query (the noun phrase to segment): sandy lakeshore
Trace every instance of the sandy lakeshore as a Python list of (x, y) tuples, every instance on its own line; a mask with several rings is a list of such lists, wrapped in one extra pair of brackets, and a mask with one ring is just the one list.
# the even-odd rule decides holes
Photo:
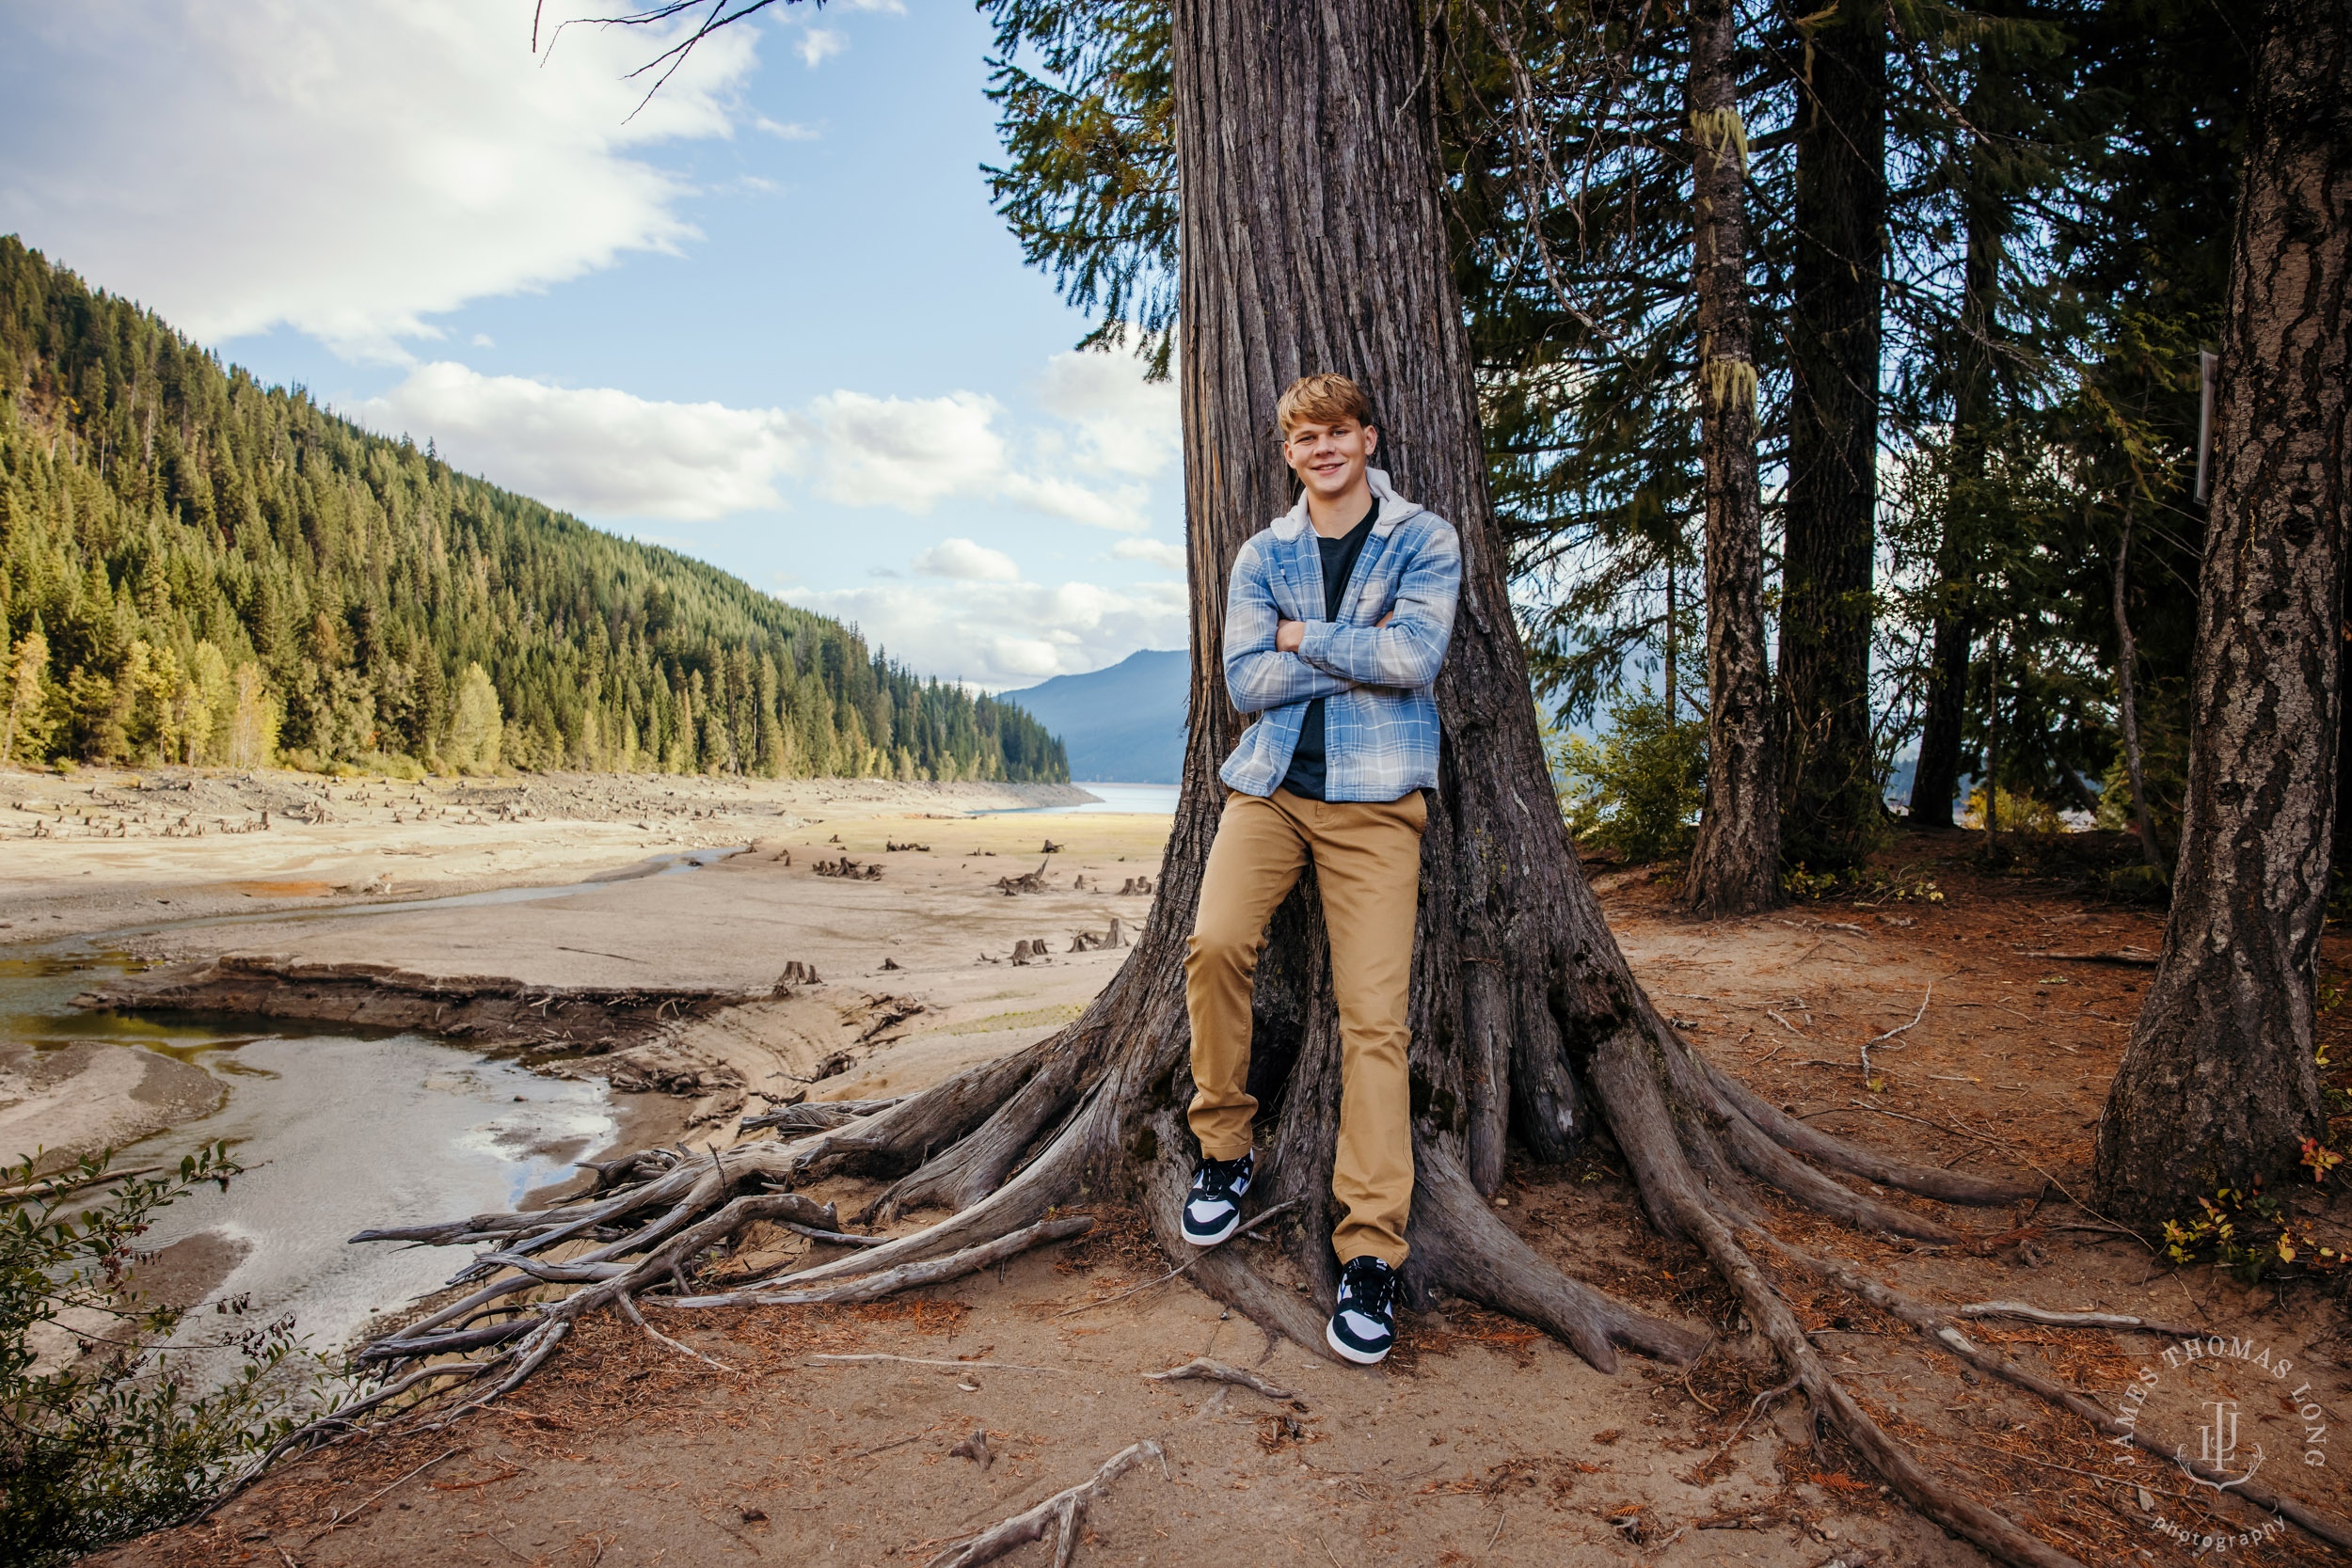
[(465, 781), (340, 779), (274, 770), (161, 768), (147, 770), (80, 769), (70, 776), (0, 768), (0, 946), (152, 922), (450, 895), (487, 888), (563, 882), (663, 853), (739, 844), (825, 821), (828, 834), (847, 823), (1079, 802), (1089, 798), (1073, 786), (556, 774)]
[[(1614, 1152), (1599, 1142), (1561, 1167), (1512, 1161), (1495, 1211), (1528, 1245), (1574, 1277), (1719, 1334), (1692, 1369), (1629, 1360), (1611, 1376), (1519, 1323), (1456, 1298), (1406, 1317), (1398, 1354), (1368, 1373), (1268, 1337), (1179, 1277), (1119, 1194), (1089, 1202), (1095, 1231), (971, 1277), (855, 1307), (660, 1311), (652, 1321), (706, 1361), (597, 1317), (520, 1392), (451, 1430), (340, 1448), (283, 1467), (207, 1522), (102, 1554), (117, 1564), (670, 1563), (752, 1560), (907, 1563), (1085, 1477), (1144, 1437), (1166, 1456), (1127, 1473), (1088, 1516), (1082, 1561), (1235, 1563), (1333, 1560), (1794, 1568), (1989, 1561), (1894, 1500), (1855, 1456), (1816, 1438), (1800, 1401), (1755, 1402), (1781, 1375), (1696, 1252), (1652, 1230)], [(267, 847), (262, 835), (6, 843), (10, 885), (38, 890), (42, 926), (100, 931), (152, 967), (119, 984), (167, 1001), (408, 1029), (438, 1017), (456, 1038), (543, 1073), (603, 1079), (619, 1091), (622, 1146), (726, 1147), (743, 1116), (787, 1101), (885, 1099), (1047, 1037), (1080, 1012), (1128, 955), (1081, 939), (1131, 935), (1150, 914), (1169, 818), (1117, 815), (968, 816), (998, 800), (912, 786), (529, 780), (519, 804), (468, 799), (414, 824), (385, 785)], [(1952, 1249), (1849, 1232), (1794, 1211), (1774, 1216), (1783, 1232), (1947, 1303), (2004, 1299), (2220, 1324), (2291, 1356), (2330, 1405), (2348, 1398), (2338, 1303), (2177, 1267), (2068, 1206), (2147, 971), (2054, 960), (2058, 945), (2153, 952), (2161, 912), (1975, 875), (1956, 861), (1933, 867), (1943, 902), (1799, 907), (1740, 921), (1693, 921), (1638, 869), (1594, 882), (1635, 972), (1700, 1051), (1790, 1113), (1853, 1140), (1981, 1174), (2046, 1171), (2055, 1183), (2034, 1206), (1986, 1212), (1905, 1200), (1991, 1241)], [(1835, 1292), (1794, 1283), (1794, 1301), (1815, 1340), (1937, 1467), (2029, 1497), (2087, 1560), (2188, 1561), (2160, 1525), (2202, 1516), (2178, 1483), (2116, 1484), (2089, 1428), (1914, 1349), (1900, 1324)], [(2110, 1400), (2150, 1352), (2147, 1338), (2106, 1330), (1984, 1325), (1982, 1337)], [(573, 890), (526, 902), (400, 905), (484, 887), (483, 850), (505, 871)], [(1252, 1368), (1285, 1396), (1147, 1378), (1199, 1354)], [(746, 847), (696, 870), (590, 882), (663, 853)], [(394, 847), (419, 848), (388, 904), (347, 914)], [(2195, 1445), (2198, 1389), (2184, 1382), (2148, 1415)], [(854, 1216), (882, 1184), (835, 1175), (802, 1190)], [(2254, 1563), (2320, 1561), (2315, 1544), (2290, 1531), (2236, 1555)], [(779, 1268), (816, 1244), (780, 1233), (728, 1266)], [(2246, 1418), (2281, 1452), (2300, 1434), (2293, 1418), (2249, 1402)], [(2296, 1467), (2299, 1492), (2341, 1510), (2337, 1472)], [(2352, 1227), (2317, 1196), (2294, 1200), (2338, 1245)], [(257, 919), (174, 925), (182, 898)], [(1293, 1278), (1277, 1248), (1241, 1242), (1271, 1278)]]
[[(624, 1099), (631, 1134), (720, 1138), (759, 1096), (850, 1098), (895, 1093), (1049, 1033), (1099, 990), (1119, 951), (1069, 952), (1079, 933), (1135, 927), (1151, 896), (1118, 891), (1156, 876), (1168, 818), (1117, 815), (974, 816), (1091, 799), (1069, 786), (540, 776), (448, 785), (177, 773), (97, 776), (0, 775), (0, 942), (21, 944), (90, 934), (152, 966), (145, 983), (230, 965), (292, 981), (271, 995), (173, 998), (183, 1006), (443, 1033), (497, 1047), (534, 1043), (530, 1028), (465, 1028), (449, 1007), (450, 982), (477, 981), (520, 1000), (507, 1011), (542, 1023), (548, 992), (579, 990), (594, 996), (581, 1025), (593, 1048), (556, 1070), (609, 1078), (619, 1089), (669, 1092)], [(50, 1068), (40, 1085), (0, 1075), (0, 1127), (36, 1118), (59, 1157), (173, 1120), (136, 1108), (175, 1102), (112, 1047)], [(530, 888), (579, 888), (555, 898), (447, 906), (450, 896)], [(690, 851), (712, 863), (684, 875), (641, 875)], [(1007, 895), (994, 883), (1039, 870), (1043, 892)], [(56, 1080), (90, 1063), (67, 1117)], [(789, 964), (818, 979), (776, 987)], [(644, 997), (634, 1013), (607, 1004), (616, 994)], [(1013, 963), (1025, 942), (1051, 957)], [(402, 980), (432, 999), (403, 1005)], [(848, 859), (857, 875), (820, 875)]]

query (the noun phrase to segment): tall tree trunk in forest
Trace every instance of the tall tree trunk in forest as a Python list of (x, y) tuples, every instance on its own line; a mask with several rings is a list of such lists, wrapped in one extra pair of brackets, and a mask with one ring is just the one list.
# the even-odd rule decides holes
[(2142, 747), (2138, 726), (2136, 685), (2137, 647), (2127, 610), (2128, 568), (2135, 521), (2132, 504), (2127, 502), (2122, 521), (2120, 545), (2112, 574), (2112, 608), (2119, 643), (2117, 673), (2118, 707), (2135, 828), (2148, 865), (2161, 877), (2167, 870), (2155, 836), (2145, 788)]
[(1867, 846), (1883, 816), (1872, 740), (1869, 674), (1877, 475), (1885, 184), (1886, 92), (1885, 35), (1877, 7), (1840, 7), (1812, 30), (1798, 101), (1792, 308), (1788, 317), (1793, 381), (1780, 611), (1779, 705), (1783, 859), (1820, 869), (1851, 863)]
[(1678, 668), (1679, 645), (1678, 637), (1677, 563), (1670, 549), (1666, 563), (1665, 587), (1665, 606), (1666, 610), (1663, 697), (1666, 721), (1670, 731), (1679, 721)]
[(2106, 1212), (2146, 1226), (2185, 1214), (2217, 1189), (2281, 1180), (2296, 1168), (2300, 1140), (2326, 1131), (2314, 1060), (2315, 974), (2331, 851), (2352, 420), (2352, 19), (2340, 0), (2272, 0), (2265, 7), (2232, 260), (2216, 419), (2216, 471), (2202, 567), (2186, 804), (2164, 951), (2098, 1129), (2093, 1184)]
[[(1972, 494), (1947, 505), (1935, 563), (1939, 593), (1932, 631), (1923, 724), (1909, 806), (1910, 824), (1920, 830), (1949, 830), (1961, 769), (1966, 691), (1975, 630), (1974, 550), (1979, 496)], [(2008, 216), (1987, 170), (1992, 155), (1983, 146), (1972, 146), (1966, 205), (1966, 244), (1960, 340), (1955, 347), (1953, 395), (1955, 436), (1963, 478), (1981, 481), (1984, 468), (1984, 428), (1992, 410), (1992, 345)], [(1979, 90), (1970, 104), (1972, 123), (1982, 124), (1987, 98), (1979, 71)]]
[(1708, 673), (1708, 763), (1705, 804), (1682, 894), (1691, 908), (1714, 914), (1747, 913), (1777, 902), (1780, 828), (1770, 678), (1765, 654), (1760, 506), (1756, 449), (1756, 381), (1746, 296), (1747, 237), (1744, 200), (1747, 137), (1738, 104), (1732, 0), (1694, 0), (1690, 15), (1687, 97), (1692, 161), (1693, 276), (1699, 331), (1699, 394), (1706, 495), (1706, 590)]
[[(2331, 858), (2335, 887), (2343, 887), (2345, 879), (2352, 876), (2352, 683), (2340, 679), (2338, 697), (2338, 730), (2336, 804)], [(2348, 574), (2344, 625), (2352, 629), (2352, 574)]]
[(2001, 761), (2001, 723), (2000, 704), (2003, 683), (2001, 631), (1996, 623), (1988, 639), (1988, 677), (1985, 765), (1980, 784), (1984, 797), (1984, 820), (1988, 849), (1996, 843), (1999, 827), (1999, 795), (1997, 782)]

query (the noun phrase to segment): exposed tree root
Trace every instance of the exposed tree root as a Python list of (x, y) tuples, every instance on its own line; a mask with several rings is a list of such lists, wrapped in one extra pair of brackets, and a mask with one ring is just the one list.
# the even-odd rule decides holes
[[(1619, 1030), (1600, 1045), (1593, 1063), (1596, 1087), (1609, 1112), (1619, 1147), (1634, 1168), (1642, 1193), (1667, 1227), (1697, 1244), (1738, 1294), (1749, 1319), (1767, 1338), (1810, 1402), (1817, 1420), (1825, 1419), (1859, 1450), (1889, 1485), (1930, 1518), (2010, 1563), (2037, 1568), (2081, 1568), (2074, 1559), (2049, 1546), (1999, 1513), (1940, 1481), (1862, 1409), (1829, 1370), (1782, 1296), (1708, 1199), (1688, 1160), (1661, 1084), (1675, 1075), (1655, 1070), (1655, 1053), (1672, 1054), (1684, 1049), (1661, 1028), (1654, 1033), (1636, 1026)], [(1765, 1237), (1759, 1224), (1738, 1227)]]
[[(2235, 1480), (2220, 1469), (2181, 1454), (2181, 1445), (2170, 1446), (2107, 1412), (2086, 1394), (1975, 1344), (1941, 1310), (1839, 1263), (1774, 1242), (1771, 1244), (1782, 1257), (1896, 1316), (1944, 1350), (1980, 1370), (2033, 1393), (2077, 1417), (2109, 1438), (2126, 1439), (2143, 1450), (2179, 1464), (2202, 1480), (2224, 1483), (2253, 1506), (2275, 1513), (2339, 1548), (2352, 1549), (2352, 1522), (2248, 1480)], [(2123, 1327), (2165, 1337), (2200, 1337), (2203, 1330), (2129, 1320), (2118, 1324), (2111, 1314), (2054, 1312), (2005, 1301), (1958, 1308), (1971, 1316), (2003, 1316), (2047, 1323)]]
[(1110, 1457), (1089, 1481), (1051, 1496), (1031, 1508), (996, 1524), (975, 1538), (930, 1560), (926, 1568), (974, 1568), (995, 1560), (1019, 1546), (1042, 1538), (1049, 1528), (1057, 1530), (1054, 1568), (1066, 1568), (1073, 1561), (1086, 1508), (1103, 1496), (1112, 1481), (1146, 1458), (1158, 1458), (1165, 1468), (1166, 1458), (1158, 1442), (1146, 1438)]
[[(1099, 1301), (1086, 1302), (1057, 1314), (1061, 1317), (1101, 1308), (1129, 1298), (1189, 1273), (1212, 1255), (1204, 1251), (1197, 1254), (1192, 1259), (1143, 1283)], [(1240, 1239), (1294, 1209), (1295, 1202), (1284, 1202), (1263, 1211), (1237, 1227), (1229, 1241)]]
[(1824, 1133), (1779, 1110), (1711, 1064), (1706, 1064), (1708, 1081), (1735, 1111), (1787, 1148), (1878, 1183), (1952, 1204), (1996, 1206), (2031, 1200), (2045, 1185), (2040, 1179), (2029, 1181), (2002, 1181), (1943, 1169), (1913, 1165)]
[(1183, 1365), (1160, 1372), (1141, 1374), (1152, 1381), (1209, 1380), (1246, 1387), (1276, 1401), (1288, 1401), (1297, 1397), (1295, 1391), (1282, 1388), (1249, 1371), (1202, 1356)]
[(824, 1305), (873, 1301), (900, 1291), (961, 1277), (1010, 1258), (1036, 1245), (1074, 1237), (1091, 1229), (1095, 1221), (1089, 1215), (1074, 1215), (1033, 1225), (989, 1243), (928, 1261), (908, 1264), (874, 1275), (819, 1289), (773, 1291), (749, 1290), (667, 1299), (652, 1298), (655, 1304), (679, 1308), (733, 1307)]

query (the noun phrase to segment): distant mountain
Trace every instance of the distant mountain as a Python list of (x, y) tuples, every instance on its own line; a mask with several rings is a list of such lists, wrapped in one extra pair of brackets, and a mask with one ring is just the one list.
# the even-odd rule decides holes
[(1180, 780), (1185, 736), (1189, 657), (1185, 652), (1144, 650), (1113, 666), (1085, 674), (1058, 676), (1032, 688), (1000, 693), (997, 702), (1017, 706), (1038, 720), (1066, 745), (1071, 779), (1081, 781), (1174, 784)]

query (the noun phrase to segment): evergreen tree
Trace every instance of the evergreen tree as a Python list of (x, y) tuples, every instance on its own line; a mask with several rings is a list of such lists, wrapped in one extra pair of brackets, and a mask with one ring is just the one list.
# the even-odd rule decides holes
[[(128, 302), (92, 290), (9, 237), (0, 236), (0, 648), (8, 649), (6, 761), (64, 756), (123, 762), (388, 766), (401, 758), (476, 768), (579, 766), (759, 772), (898, 771), (900, 746), (913, 777), (1066, 781), (1066, 751), (1027, 714), (913, 675), (837, 622), (789, 607), (700, 562), (612, 536), (326, 414), (298, 389), (264, 388)], [(918, 696), (941, 722), (898, 728)]]

